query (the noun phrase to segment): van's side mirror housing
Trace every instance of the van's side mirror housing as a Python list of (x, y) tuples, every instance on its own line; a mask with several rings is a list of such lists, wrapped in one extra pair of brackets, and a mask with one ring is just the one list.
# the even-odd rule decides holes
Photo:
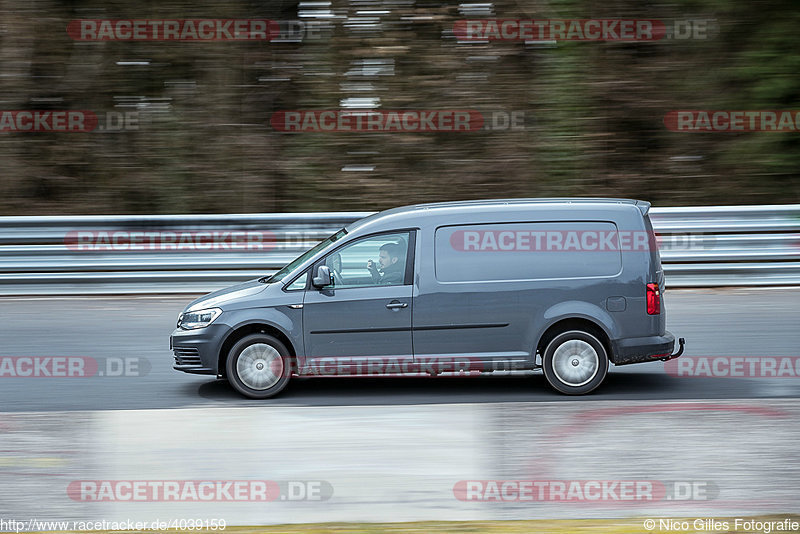
[(316, 288), (322, 288), (333, 284), (333, 279), (332, 274), (328, 266), (322, 265), (317, 268), (316, 275), (312, 279), (312, 285)]

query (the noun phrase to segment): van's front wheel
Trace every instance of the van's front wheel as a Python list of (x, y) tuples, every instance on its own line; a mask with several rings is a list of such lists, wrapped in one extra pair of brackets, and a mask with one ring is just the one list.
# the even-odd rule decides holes
[(244, 337), (232, 346), (229, 353), (226, 364), (227, 378), (231, 385), (244, 396), (255, 399), (265, 399), (276, 395), (285, 388), (291, 378), (291, 357), (285, 346), (278, 340), (271, 336), (263, 334), (253, 334)]
[(545, 350), (543, 361), (543, 370), (548, 383), (559, 392), (570, 395), (579, 395), (589, 393), (600, 385), (606, 377), (609, 365), (609, 359), (603, 344), (594, 336), (586, 332), (578, 330), (562, 332), (549, 342)]

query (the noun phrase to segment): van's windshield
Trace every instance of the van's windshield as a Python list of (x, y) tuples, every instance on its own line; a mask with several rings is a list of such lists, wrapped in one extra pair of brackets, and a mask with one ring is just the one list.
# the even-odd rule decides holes
[(281, 281), (287, 275), (311, 257), (327, 247), (334, 242), (340, 239), (348, 233), (345, 229), (341, 229), (316, 245), (282, 268), (277, 272), (271, 276), (266, 276), (259, 279), (259, 282), (266, 283), (273, 283)]

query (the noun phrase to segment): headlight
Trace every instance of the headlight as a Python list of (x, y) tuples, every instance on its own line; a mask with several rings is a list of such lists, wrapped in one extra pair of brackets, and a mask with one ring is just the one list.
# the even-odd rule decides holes
[(211, 308), (197, 311), (184, 312), (179, 315), (177, 326), (180, 328), (189, 330), (192, 329), (196, 329), (205, 327), (212, 323), (222, 312), (222, 310), (218, 308)]

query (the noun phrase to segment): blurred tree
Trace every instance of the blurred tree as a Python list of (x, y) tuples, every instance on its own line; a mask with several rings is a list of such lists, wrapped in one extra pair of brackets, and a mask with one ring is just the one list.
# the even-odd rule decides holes
[[(679, 109), (800, 110), (798, 11), (793, 1), (686, 0), (642, 3), (629, 0), (498, 1), (491, 4), (454, 4), (421, 0), (334, 0), (331, 4), (233, 0), (198, 3), (181, 0), (106, 1), (0, 0), (0, 98), (3, 110), (93, 110), (105, 124), (109, 112), (138, 118), (138, 129), (84, 133), (0, 133), (0, 214), (253, 212), (321, 210), (371, 210), (415, 202), (509, 196), (623, 196), (647, 199), (661, 205), (799, 202), (800, 132), (680, 133), (665, 129), (664, 114)], [(452, 30), (457, 20), (489, 18), (608, 18), (676, 20), (712, 19), (706, 38), (666, 39), (650, 42), (458, 42)], [(351, 133), (283, 133), (270, 127), (270, 114), (282, 110), (342, 108), (357, 98), (369, 100), (378, 110), (480, 110), (490, 121), (514, 112), (524, 112), (524, 128), (459, 132)], [(65, 32), (68, 22), (77, 19), (156, 19), (258, 18), (319, 24), (315, 33), (271, 42), (75, 41)]]

